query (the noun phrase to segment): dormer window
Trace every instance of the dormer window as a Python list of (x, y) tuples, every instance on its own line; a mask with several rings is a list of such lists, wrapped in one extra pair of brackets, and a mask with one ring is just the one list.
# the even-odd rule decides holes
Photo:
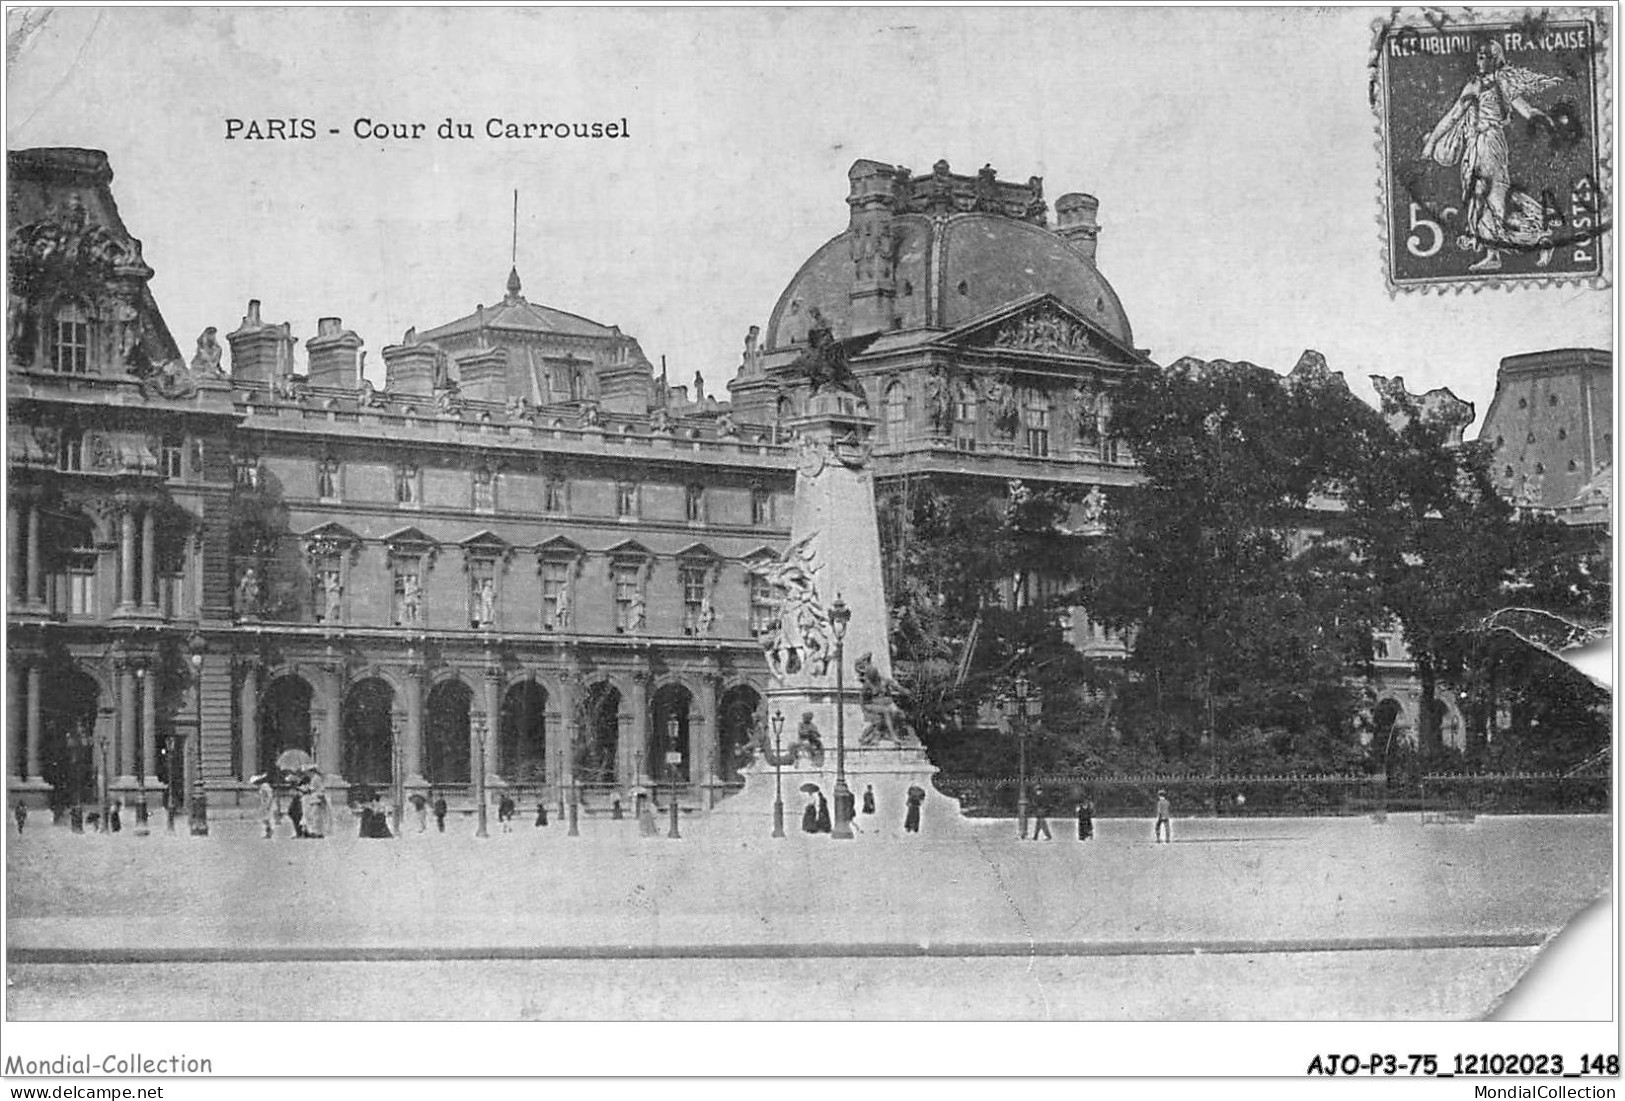
[(90, 326), (78, 304), (68, 304), (58, 309), (54, 321), (52, 348), (52, 364), (54, 369), (60, 372), (82, 374), (89, 373)]

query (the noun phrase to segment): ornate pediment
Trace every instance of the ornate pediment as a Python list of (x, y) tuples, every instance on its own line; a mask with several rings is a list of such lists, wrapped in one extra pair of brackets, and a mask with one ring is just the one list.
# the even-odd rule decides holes
[(566, 559), (575, 560), (584, 557), (586, 553), (585, 548), (579, 544), (563, 536), (556, 536), (536, 545), (534, 549), (536, 554), (543, 558)]
[(302, 539), (307, 557), (311, 560), (356, 553), (362, 544), (362, 538), (342, 524), (331, 522), (323, 524), (304, 533)]
[(1086, 318), (1050, 294), (1040, 294), (1002, 307), (965, 324), (947, 335), (946, 340), (968, 348), (1018, 355), (1066, 356), (1119, 364), (1133, 364), (1142, 358)]

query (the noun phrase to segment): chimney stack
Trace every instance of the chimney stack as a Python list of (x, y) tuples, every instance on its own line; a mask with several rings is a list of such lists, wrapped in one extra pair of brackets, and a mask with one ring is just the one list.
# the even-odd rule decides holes
[(1055, 204), (1057, 219), (1056, 233), (1074, 245), (1091, 263), (1095, 263), (1100, 228), (1098, 221), (1099, 199), (1091, 195), (1080, 193), (1070, 193), (1060, 197)]
[(360, 381), (359, 351), (364, 342), (357, 334), (344, 328), (340, 317), (323, 318), (318, 321), (318, 333), (307, 341), (309, 383), (313, 386), (349, 390), (358, 390)]
[(274, 325), (262, 322), (260, 300), (250, 300), (246, 314), (237, 330), (227, 335), (231, 353), (231, 376), (234, 382), (250, 382), (274, 385), (292, 374), (293, 345), (297, 342), (291, 335), (291, 326), (286, 322)]

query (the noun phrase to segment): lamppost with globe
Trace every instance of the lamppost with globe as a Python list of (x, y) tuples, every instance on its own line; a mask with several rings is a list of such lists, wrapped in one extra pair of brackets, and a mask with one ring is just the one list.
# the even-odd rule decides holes
[(780, 740), (785, 720), (781, 710), (775, 709), (771, 721), (774, 737), (775, 793), (773, 815), (773, 831), (771, 836), (775, 838), (784, 838), (784, 807), (782, 797), (782, 752)]
[(680, 838), (679, 824), (678, 767), (681, 760), (681, 755), (678, 745), (680, 726), (678, 719), (674, 715), (667, 721), (667, 750), (664, 758), (670, 784), (670, 824), (667, 838)]
[(138, 784), (138, 801), (136, 809), (136, 824), (135, 831), (138, 836), (149, 835), (149, 824), (146, 785), (146, 771), (147, 761), (146, 746), (155, 733), (146, 728), (146, 717), (152, 714), (152, 709), (146, 706), (146, 693), (152, 690), (152, 686), (148, 681), (148, 667), (144, 664), (136, 666), (135, 671), (138, 687), (142, 697), (142, 711), (143, 719), (141, 733), (135, 752), (136, 758), (135, 765)]
[(852, 839), (854, 835), (851, 826), (853, 798), (846, 780), (844, 761), (844, 638), (852, 613), (838, 593), (829, 614), (835, 641), (836, 689), (837, 770), (835, 786), (835, 813), (830, 836), (839, 839)]
[(209, 832), (207, 813), (207, 800), (202, 773), (203, 701), (201, 676), (207, 644), (206, 639), (200, 634), (193, 634), (189, 640), (190, 661), (193, 671), (194, 690), (196, 694), (196, 730), (190, 755), (193, 767), (189, 813), (189, 829), (192, 836), (207, 836)]
[(1030, 684), (1024, 676), (1018, 676), (1014, 683), (1014, 718), (1018, 740), (1018, 796), (1017, 800), (1018, 832), (1020, 839), (1026, 839), (1028, 816), (1028, 800), (1026, 770), (1026, 742), (1029, 731), (1029, 720), (1031, 712)]
[(488, 820), (486, 786), (485, 752), (488, 733), (486, 717), (482, 714), (477, 714), (472, 717), (472, 726), (476, 749), (476, 787), (477, 819), (476, 838), (488, 838)]

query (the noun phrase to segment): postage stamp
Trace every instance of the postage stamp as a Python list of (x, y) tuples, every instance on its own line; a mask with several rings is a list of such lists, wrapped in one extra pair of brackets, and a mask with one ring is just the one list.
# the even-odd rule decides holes
[(1431, 9), (1413, 14), (1400, 13), (1376, 23), (1370, 94), (1379, 119), (1387, 280), (1392, 290), (1458, 289), (1482, 285), (1605, 281), (1612, 220), (1609, 200), (1612, 112), (1608, 71), (1610, 27), (1606, 10), (1487, 12), (1458, 9)]

